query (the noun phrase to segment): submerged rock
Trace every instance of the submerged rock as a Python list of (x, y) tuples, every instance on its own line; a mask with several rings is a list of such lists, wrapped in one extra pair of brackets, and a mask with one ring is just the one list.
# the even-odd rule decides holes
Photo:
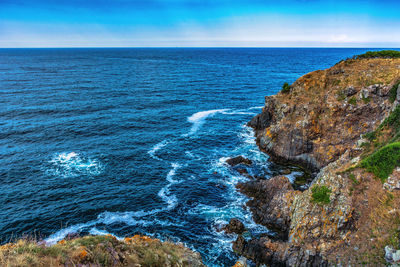
[(238, 156), (236, 157), (227, 159), (226, 162), (231, 166), (235, 166), (239, 164), (250, 165), (252, 164), (252, 161), (249, 159), (242, 156)]
[(223, 227), (223, 230), (227, 233), (232, 233), (241, 234), (245, 231), (245, 227), (243, 223), (239, 220), (235, 218), (234, 218), (230, 220), (229, 224)]

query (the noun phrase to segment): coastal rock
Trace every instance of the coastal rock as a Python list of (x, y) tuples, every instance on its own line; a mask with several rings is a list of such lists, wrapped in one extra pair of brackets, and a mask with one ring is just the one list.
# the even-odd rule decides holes
[[(391, 106), (389, 102), (388, 91), (393, 80), (397, 78), (399, 70), (395, 68), (396, 62), (382, 59), (369, 59), (371, 60), (349, 62), (343, 61), (327, 70), (314, 71), (301, 77), (291, 85), (291, 94), (280, 93), (265, 98), (265, 106), (261, 114), (257, 115), (247, 124), (255, 129), (257, 143), (261, 149), (269, 154), (274, 161), (299, 164), (312, 172), (316, 172), (336, 160), (359, 139), (361, 134), (371, 131), (390, 111)], [(360, 98), (355, 105), (346, 105), (346, 98), (350, 99), (355, 90), (360, 93)], [(368, 82), (369, 77), (380, 77), (384, 73), (389, 73), (386, 79), (374, 79), (378, 82), (371, 86)], [(369, 67), (372, 62), (374, 67)]]
[(226, 160), (227, 164), (229, 164), (231, 166), (235, 166), (239, 164), (250, 165), (252, 164), (252, 162), (251, 160), (246, 158), (242, 156), (238, 156), (236, 157), (230, 158)]
[[(248, 240), (239, 235), (233, 246), (235, 252), (251, 259), (258, 264), (264, 263), (271, 266), (299, 266), (358, 265), (360, 261), (349, 248), (351, 242), (361, 258), (368, 252), (368, 243), (375, 239), (370, 237), (371, 230), (375, 231), (389, 218), (395, 218), (397, 210), (389, 205), (395, 196), (382, 189), (382, 184), (363, 170), (356, 169), (365, 146), (361, 144), (370, 141), (362, 138), (365, 133), (375, 130), (394, 108), (389, 100), (389, 92), (400, 76), (400, 59), (375, 59), (341, 61), (330, 69), (315, 71), (305, 75), (292, 84), (290, 93), (281, 93), (266, 97), (264, 110), (247, 124), (254, 128), (258, 147), (270, 155), (272, 160), (301, 166), (316, 174), (308, 189), (302, 192), (294, 190), (287, 178), (282, 176), (273, 177), (269, 180), (255, 180), (236, 185), (239, 190), (251, 198), (247, 204), (251, 209), (255, 222), (262, 224), (276, 232), (275, 238), (265, 236)], [(397, 169), (389, 178), (387, 183), (393, 190), (400, 182), (395, 180)], [(354, 96), (358, 91), (359, 97)]]
[(267, 180), (256, 180), (238, 184), (237, 187), (241, 192), (252, 198), (247, 204), (252, 212), (254, 221), (257, 223), (264, 225), (278, 232), (281, 239), (287, 239), (288, 235), (290, 219), (290, 206), (294, 200), (294, 196), (299, 192), (294, 190), (288, 178), (283, 176), (278, 176)]
[(239, 220), (235, 218), (234, 218), (230, 220), (229, 224), (223, 227), (223, 230), (227, 233), (232, 233), (241, 234), (245, 231), (245, 227), (243, 223)]

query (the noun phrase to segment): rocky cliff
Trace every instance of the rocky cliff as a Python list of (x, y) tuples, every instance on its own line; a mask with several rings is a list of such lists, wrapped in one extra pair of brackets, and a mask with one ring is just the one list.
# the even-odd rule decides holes
[(387, 57), (385, 52), (378, 52), (341, 61), (329, 69), (315, 71), (303, 76), (276, 95), (266, 97), (262, 113), (254, 117), (248, 124), (255, 129), (258, 146), (270, 155), (273, 160), (302, 166), (313, 173), (315, 177), (307, 190), (301, 192), (293, 189), (288, 179), (282, 176), (251, 181), (237, 185), (240, 190), (252, 198), (247, 204), (252, 209), (254, 220), (274, 230), (278, 234), (247, 240), (240, 234), (233, 247), (236, 252), (258, 263), (264, 263), (275, 266), (357, 265), (362, 264), (385, 265), (390, 255), (385, 257), (385, 246), (398, 249), (400, 219), (398, 210), (400, 195), (396, 189), (400, 187), (400, 170), (396, 169), (400, 164), (400, 108), (398, 104), (400, 100), (400, 53)]

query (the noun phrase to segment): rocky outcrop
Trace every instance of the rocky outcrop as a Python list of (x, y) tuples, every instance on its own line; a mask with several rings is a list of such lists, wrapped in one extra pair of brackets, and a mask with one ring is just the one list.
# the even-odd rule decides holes
[(226, 160), (227, 164), (229, 164), (231, 166), (235, 166), (239, 164), (250, 165), (252, 164), (252, 162), (251, 160), (246, 158), (242, 156), (235, 156), (237, 157), (230, 158)]
[[(360, 259), (368, 256), (359, 252), (360, 257), (353, 254), (367, 242), (361, 240), (372, 240), (367, 231), (379, 224), (379, 220), (371, 219), (378, 210), (385, 210), (386, 218), (394, 218), (388, 204), (393, 197), (377, 185), (377, 181), (360, 169), (352, 173), (348, 171), (356, 167), (364, 150), (362, 135), (377, 128), (393, 109), (393, 105), (389, 99), (390, 90), (400, 79), (400, 59), (373, 58), (342, 61), (329, 69), (312, 72), (300, 78), (290, 86), (290, 92), (266, 97), (264, 109), (247, 124), (255, 129), (257, 143), (259, 147), (270, 155), (272, 160), (293, 164), (300, 165), (314, 173), (314, 179), (307, 190), (302, 192), (294, 190), (288, 179), (283, 176), (274, 177), (269, 180), (252, 180), (237, 186), (240, 191), (252, 198), (247, 204), (253, 213), (254, 221), (264, 225), (276, 232), (275, 237), (267, 236), (247, 240), (239, 235), (233, 246), (234, 251), (258, 263), (265, 263), (272, 266), (310, 266), (345, 265), (351, 263), (361, 263)], [(387, 187), (396, 188), (398, 182), (391, 175)], [(367, 194), (365, 190), (370, 187), (377, 188), (377, 192)], [(353, 251), (347, 248), (357, 241)], [(364, 184), (360, 185), (360, 180), (364, 180)], [(379, 194), (379, 201), (375, 200)]]
[(245, 227), (243, 223), (239, 220), (235, 218), (232, 218), (229, 223), (228, 225), (224, 226), (222, 230), (223, 230), (227, 233), (232, 233), (241, 234), (245, 231)]
[(275, 160), (299, 164), (314, 172), (320, 169), (339, 158), (346, 150), (351, 149), (355, 142), (362, 134), (372, 130), (388, 113), (391, 107), (389, 103), (388, 96), (391, 87), (397, 80), (400, 74), (399, 60), (375, 59), (368, 59), (364, 60), (351, 60), (343, 61), (326, 70), (315, 71), (303, 76), (291, 85), (290, 93), (280, 93), (265, 98), (265, 108), (247, 124), (255, 129), (257, 141), (261, 149), (267, 152)]

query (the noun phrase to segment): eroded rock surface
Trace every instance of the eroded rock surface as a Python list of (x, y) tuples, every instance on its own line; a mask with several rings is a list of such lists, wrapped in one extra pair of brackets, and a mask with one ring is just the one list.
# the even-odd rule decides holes
[[(361, 240), (373, 240), (359, 229), (379, 224), (376, 219), (371, 219), (378, 208), (388, 206), (392, 198), (382, 188), (382, 184), (376, 192), (380, 201), (375, 201), (374, 194), (365, 190), (370, 186), (376, 186), (377, 182), (359, 170), (350, 176), (344, 170), (357, 165), (362, 151), (362, 135), (377, 128), (396, 103), (392, 104), (389, 100), (389, 91), (400, 79), (400, 59), (370, 59), (342, 61), (329, 69), (312, 72), (300, 78), (291, 85), (290, 93), (280, 93), (265, 98), (265, 108), (247, 124), (255, 129), (257, 142), (260, 148), (268, 153), (274, 160), (301, 165), (314, 173), (315, 177), (309, 188), (302, 192), (294, 190), (288, 179), (283, 176), (274, 177), (269, 180), (255, 180), (237, 185), (238, 189), (252, 199), (247, 203), (253, 213), (254, 220), (278, 232), (278, 240), (266, 236), (249, 240), (239, 235), (233, 247), (236, 252), (258, 263), (265, 263), (272, 266), (307, 266), (346, 265), (350, 262), (360, 262), (353, 254), (364, 242)], [(324, 198), (313, 193), (322, 188), (326, 190)], [(350, 236), (359, 243), (354, 248), (348, 249), (355, 241), (350, 240)], [(397, 187), (397, 180), (389, 179), (393, 187)], [(359, 184), (364, 179), (365, 185)], [(353, 194), (356, 187), (357, 195)], [(360, 233), (366, 237), (359, 237)]]

